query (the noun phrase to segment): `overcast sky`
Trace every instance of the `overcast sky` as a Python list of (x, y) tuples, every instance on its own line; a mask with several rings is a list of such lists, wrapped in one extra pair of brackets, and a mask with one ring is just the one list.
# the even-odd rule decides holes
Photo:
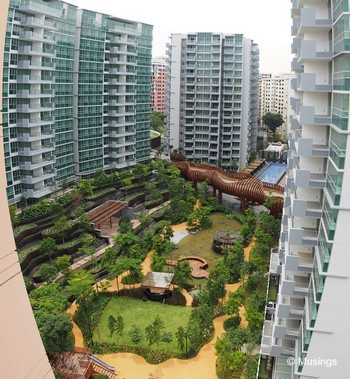
[(173, 1), (157, 0), (65, 0), (68, 2), (83, 8), (131, 20), (138, 21), (153, 25), (153, 56), (160, 56), (165, 55), (166, 45), (172, 33), (210, 32), (235, 33), (243, 33), (245, 37), (249, 38), (259, 45), (260, 53), (260, 73), (282, 73), (290, 71), (291, 55), (290, 51), (291, 39), (290, 33), (291, 29), (291, 0), (216, 0), (212, 1), (196, 0), (177, 0)]

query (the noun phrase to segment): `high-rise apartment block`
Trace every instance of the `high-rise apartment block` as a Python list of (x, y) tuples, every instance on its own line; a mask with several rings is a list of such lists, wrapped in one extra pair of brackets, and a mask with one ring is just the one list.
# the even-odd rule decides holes
[(151, 75), (152, 26), (82, 9), (61, 1), (25, 0), (10, 0), (4, 55), (3, 106), (4, 145), (7, 181), (7, 193), (10, 203), (17, 202), (23, 195), (27, 198), (40, 198), (50, 193), (53, 186), (82, 177), (88, 177), (98, 169), (108, 170), (124, 168), (149, 159), (150, 149)]
[(152, 61), (152, 110), (160, 112), (165, 114), (165, 110), (167, 91), (167, 82), (166, 57), (155, 57)]
[(277, 114), (277, 113), (281, 114), (284, 120), (284, 124), (279, 128), (283, 138), (287, 136), (287, 127), (290, 114), (290, 96), (291, 98), (290, 82), (293, 76), (291, 73), (285, 74), (259, 74), (259, 113), (258, 117), (260, 126), (263, 126), (262, 119), (265, 114), (269, 112)]
[(350, 10), (348, 1), (340, 0), (329, 1), (325, 0), (292, 0), (292, 51), (294, 55), (291, 66), (296, 75), (291, 84), (294, 93), (291, 99), (292, 115), (290, 121), (288, 172), (279, 248), (271, 257), (270, 272), (279, 282), (276, 306), (272, 303), (266, 308), (269, 320), (265, 320), (261, 353), (273, 357), (273, 378), (313, 378), (328, 379), (349, 377), (350, 365), (348, 354), (348, 345), (350, 337), (350, 280), (350, 245), (349, 234), (350, 212), (350, 171), (349, 108), (350, 84), (349, 79), (350, 55), (349, 51), (350, 41), (349, 32)]
[(258, 108), (258, 85), (259, 51), (257, 45), (241, 34), (234, 34), (226, 35), (219, 33), (193, 33), (191, 34), (172, 34), (171, 42), (168, 46), (169, 74), (169, 92), (167, 110), (168, 141), (175, 149), (179, 149), (187, 158), (209, 164), (220, 164), (225, 168), (229, 168), (237, 162), (241, 167), (245, 166), (250, 153), (256, 151)]

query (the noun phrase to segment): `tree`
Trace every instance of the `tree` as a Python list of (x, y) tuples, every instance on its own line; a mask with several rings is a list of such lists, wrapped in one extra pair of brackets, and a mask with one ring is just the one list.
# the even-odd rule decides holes
[(60, 314), (56, 315), (52, 314), (47, 314), (38, 316), (36, 319), (37, 324), (46, 352), (50, 354), (59, 354), (73, 349), (73, 341), (72, 334), (73, 324), (69, 317), (69, 315), (65, 314)]
[(178, 285), (181, 288), (185, 288), (186, 284), (190, 281), (192, 281), (192, 270), (190, 266), (188, 261), (178, 261), (175, 267), (174, 272), (173, 283)]
[(143, 177), (148, 173), (148, 169), (147, 166), (139, 163), (138, 163), (133, 167), (132, 172), (136, 177), (144, 178)]
[(49, 258), (50, 264), (52, 260), (52, 254), (56, 251), (57, 247), (56, 243), (54, 239), (50, 237), (43, 239), (40, 244), (40, 250), (43, 254), (47, 254)]
[(229, 377), (240, 378), (242, 372), (244, 367), (245, 361), (245, 356), (242, 352), (238, 351), (232, 351), (232, 346), (230, 341), (225, 334), (223, 338), (218, 338), (214, 345), (216, 350), (216, 354), (218, 355), (218, 365), (223, 371), (226, 378), (229, 373)]
[(214, 280), (210, 277), (207, 286), (207, 290), (208, 290), (211, 301), (211, 305), (216, 306), (221, 298), (223, 302), (223, 300), (227, 292), (225, 287), (227, 282), (224, 276), (225, 275), (220, 275)]
[(136, 345), (140, 344), (142, 342), (143, 338), (143, 334), (141, 329), (138, 325), (134, 324), (133, 324), (129, 332), (130, 333), (128, 333), (132, 343)]
[(140, 238), (138, 236), (134, 235), (132, 231), (127, 231), (126, 233), (120, 234), (115, 237), (114, 237), (113, 241), (118, 247), (119, 248), (121, 253), (125, 253), (127, 256), (129, 253), (130, 247), (135, 244), (137, 244), (140, 242)]
[(124, 259), (119, 259), (114, 262), (108, 269), (111, 276), (111, 277), (116, 279), (117, 288), (118, 294), (118, 296), (120, 296), (119, 285), (119, 277), (122, 273), (126, 271), (126, 264), (127, 258), (122, 258)]
[(161, 338), (161, 333), (164, 328), (165, 328), (163, 320), (161, 319), (159, 315), (157, 315), (152, 323), (145, 328), (145, 333), (150, 347), (154, 343), (158, 344), (160, 342)]
[(79, 303), (80, 299), (85, 292), (91, 289), (92, 289), (92, 285), (96, 282), (95, 281), (94, 275), (84, 269), (73, 274), (69, 280), (68, 278), (68, 286), (67, 288), (68, 292), (76, 298), (78, 303)]
[(152, 271), (159, 272), (163, 272), (164, 268), (166, 265), (166, 260), (164, 256), (163, 255), (159, 255), (155, 252), (153, 252), (151, 258), (151, 267)]
[(20, 208), (22, 212), (24, 211), (27, 206), (27, 199), (23, 196), (21, 196), (19, 203)]
[(239, 315), (239, 306), (241, 306), (244, 300), (244, 294), (243, 296), (241, 292), (229, 292), (228, 297), (224, 305), (224, 310), (226, 315), (227, 314), (232, 316), (236, 316)]
[(164, 132), (164, 128), (163, 130), (165, 115), (162, 113), (157, 111), (153, 111), (151, 114), (151, 129), (152, 129), (159, 132), (159, 133), (163, 133)]
[(58, 234), (61, 238), (63, 243), (64, 243), (64, 236), (67, 231), (71, 228), (72, 224), (73, 223), (69, 220), (68, 220), (66, 216), (62, 215), (54, 224), (53, 228), (54, 232)]
[(186, 333), (183, 327), (181, 325), (177, 330), (175, 334), (177, 340), (177, 344), (178, 348), (181, 352), (184, 352), (185, 348), (185, 343)]
[(62, 273), (65, 279), (69, 276), (71, 272), (70, 268), (71, 262), (71, 257), (68, 255), (65, 255), (58, 257), (55, 262), (58, 271)]
[(68, 179), (66, 178), (65, 177), (62, 181), (61, 188), (64, 195), (69, 185), (68, 183)]
[(117, 321), (113, 315), (109, 315), (108, 320), (108, 328), (110, 332), (110, 336), (111, 338), (113, 334), (116, 329), (116, 325)]
[(117, 255), (114, 249), (110, 247), (106, 248), (105, 252), (101, 261), (102, 267), (108, 270), (110, 266), (114, 264), (117, 259)]
[(161, 342), (163, 342), (168, 345), (172, 342), (173, 338), (172, 333), (170, 332), (166, 332), (166, 331), (162, 333), (161, 338)]
[(17, 220), (16, 211), (16, 205), (12, 204), (14, 205), (10, 205), (9, 208), (10, 217), (12, 225), (16, 225), (15, 224)]
[(69, 305), (69, 303), (65, 294), (58, 283), (54, 283), (43, 286), (37, 288), (30, 292), (29, 297), (30, 301), (35, 317), (40, 314), (60, 314), (66, 311)]
[(102, 169), (97, 169), (93, 177), (93, 184), (96, 186), (100, 186), (106, 184), (107, 184), (110, 182), (110, 178), (109, 177)]
[(36, 276), (38, 276), (43, 281), (48, 283), (48, 284), (52, 283), (55, 278), (56, 278), (57, 272), (57, 268), (54, 266), (48, 263), (43, 263), (36, 272)]
[(116, 320), (115, 326), (115, 330), (118, 336), (121, 337), (123, 336), (124, 328), (124, 321), (123, 317), (119, 315)]
[(275, 135), (276, 129), (284, 123), (283, 117), (281, 114), (277, 113), (267, 112), (262, 118), (263, 124), (266, 125), (273, 134), (273, 138), (275, 139)]
[(120, 217), (118, 225), (119, 225), (119, 234), (123, 234), (132, 231), (133, 229), (130, 217), (127, 215), (125, 214)]
[(90, 180), (88, 179), (81, 179), (78, 184), (78, 193), (79, 193), (85, 196), (92, 195), (93, 193), (92, 185)]

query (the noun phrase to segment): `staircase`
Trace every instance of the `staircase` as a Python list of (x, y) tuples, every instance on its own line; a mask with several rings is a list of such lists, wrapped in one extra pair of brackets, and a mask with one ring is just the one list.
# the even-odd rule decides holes
[(107, 376), (108, 378), (113, 379), (118, 379), (118, 375), (110, 370), (100, 365), (95, 362), (92, 363), (93, 371), (99, 374), (103, 374)]

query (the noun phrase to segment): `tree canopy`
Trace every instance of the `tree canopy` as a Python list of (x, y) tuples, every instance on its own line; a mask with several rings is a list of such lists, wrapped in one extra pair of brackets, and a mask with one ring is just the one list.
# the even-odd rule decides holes
[(283, 124), (284, 122), (282, 115), (278, 113), (267, 112), (262, 118), (263, 124), (267, 126), (273, 134), (273, 137), (275, 137), (275, 133), (277, 128)]
[(151, 129), (152, 129), (161, 133), (165, 130), (163, 130), (165, 115), (162, 113), (157, 111), (153, 111), (151, 114)]

